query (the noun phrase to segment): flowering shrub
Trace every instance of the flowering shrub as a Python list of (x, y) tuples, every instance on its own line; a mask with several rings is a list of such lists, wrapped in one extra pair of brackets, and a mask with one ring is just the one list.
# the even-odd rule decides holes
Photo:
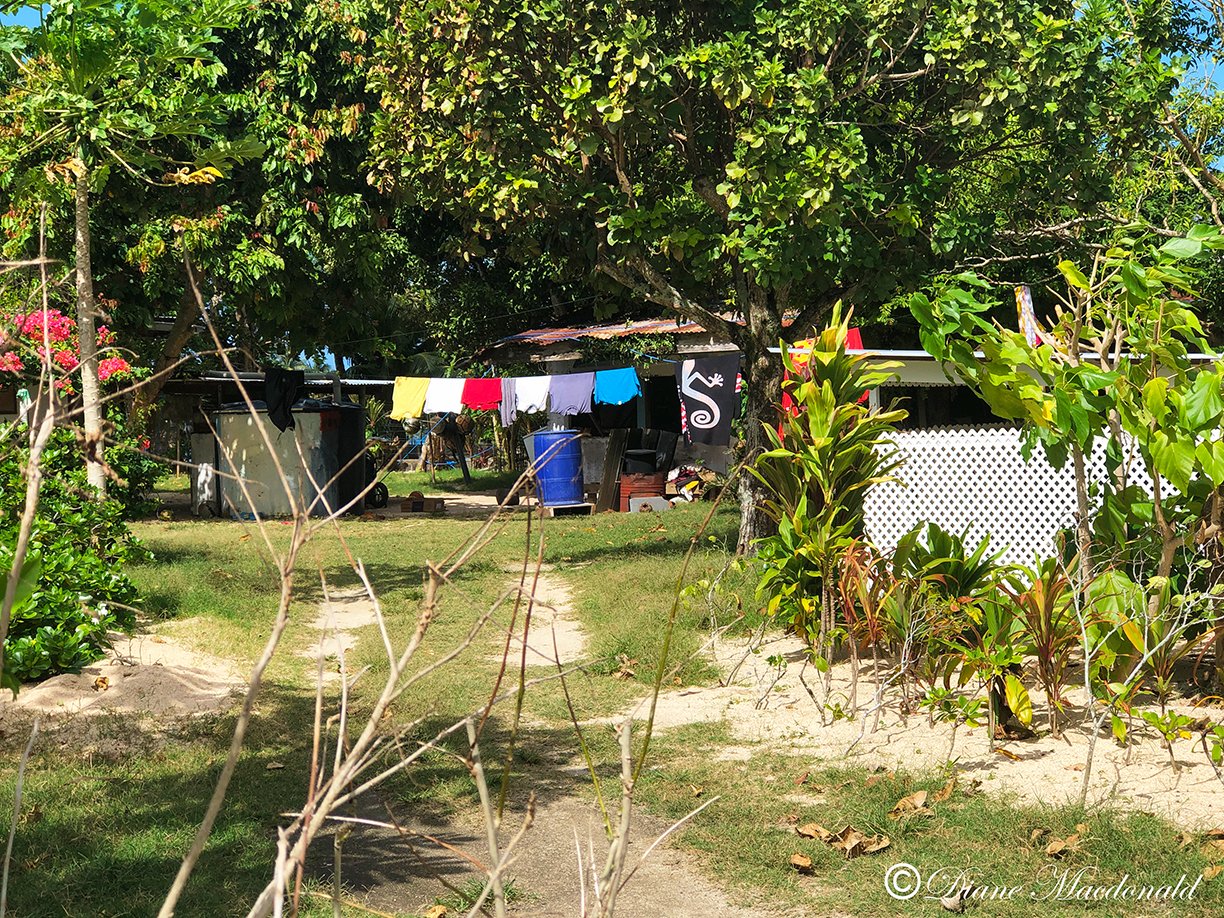
[[(76, 321), (55, 308), (10, 316), (3, 324), (9, 328), (4, 341), (11, 349), (0, 355), (0, 372), (21, 378), (36, 375), (41, 368), (39, 364), (51, 362), (59, 377), (54, 385), (63, 392), (74, 392), (75, 387), (68, 375), (76, 371), (80, 365), (79, 340)], [(99, 359), (98, 373), (100, 382), (125, 380), (132, 377), (132, 367), (123, 356), (113, 355)], [(97, 344), (101, 353), (115, 345), (115, 334), (105, 326), (97, 328)], [(27, 369), (27, 360), (35, 364)]]
[[(147, 557), (147, 552), (132, 536), (124, 521), (125, 503), (112, 497), (99, 501), (88, 484), (73, 432), (56, 429), (43, 455), (44, 480), (30, 544), (31, 589), (23, 590), (13, 611), (5, 652), (4, 685), (16, 689), (16, 681), (28, 681), (79, 669), (102, 655), (109, 631), (133, 627), (136, 589), (123, 571), (124, 564)], [(9, 569), (24, 499), (23, 469), (29, 451), (10, 447), (0, 460), (0, 571)]]

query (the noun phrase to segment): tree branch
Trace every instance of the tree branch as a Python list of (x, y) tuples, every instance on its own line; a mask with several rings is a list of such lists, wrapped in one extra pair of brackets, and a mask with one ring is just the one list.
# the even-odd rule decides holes
[(743, 334), (742, 326), (717, 314), (712, 310), (696, 302), (675, 288), (661, 272), (639, 254), (626, 259), (619, 265), (601, 256), (596, 266), (596, 270), (650, 302), (658, 304), (701, 322), (706, 329), (722, 339), (738, 344)]

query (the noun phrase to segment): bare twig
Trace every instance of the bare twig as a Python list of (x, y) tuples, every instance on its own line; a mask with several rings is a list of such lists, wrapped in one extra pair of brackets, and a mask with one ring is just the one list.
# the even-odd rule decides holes
[(39, 720), (35, 718), (31, 730), (30, 736), (19, 762), (14, 792), (13, 813), (5, 852), (2, 875), (0, 875), (0, 918), (5, 918), (7, 911), (7, 894), (12, 852), (20, 814), (25, 771), (39, 728)]

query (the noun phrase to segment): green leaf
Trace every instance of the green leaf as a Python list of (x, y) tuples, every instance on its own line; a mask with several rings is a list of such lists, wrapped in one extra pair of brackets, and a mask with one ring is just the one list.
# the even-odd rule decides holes
[(1174, 238), (1168, 240), (1160, 247), (1160, 251), (1177, 259), (1191, 258), (1198, 255), (1202, 250), (1202, 242), (1197, 239), (1189, 238)]
[(1191, 431), (1196, 432), (1214, 428), (1220, 415), (1224, 410), (1224, 402), (1220, 396), (1220, 376), (1214, 372), (1203, 371), (1197, 375), (1183, 400), (1181, 413)]
[(1153, 462), (1158, 472), (1180, 491), (1184, 493), (1189, 489), (1190, 480), (1194, 471), (1195, 441), (1183, 439), (1171, 440), (1163, 433), (1158, 433), (1152, 440), (1151, 449)]
[(1165, 377), (1155, 377), (1147, 382), (1143, 388), (1143, 402), (1145, 407), (1156, 419), (1158, 423), (1167, 415), (1169, 408), (1167, 401), (1168, 381)]
[(1086, 291), (1091, 289), (1088, 279), (1074, 263), (1068, 260), (1063, 260), (1057, 266), (1068, 284), (1073, 287)]
[[(15, 594), (14, 610), (25, 603), (31, 596), (37, 587), (42, 569), (42, 559), (37, 555), (31, 554), (26, 557), (19, 576)], [(5, 568), (0, 574), (0, 602), (7, 591), (11, 568), (7, 564)]]

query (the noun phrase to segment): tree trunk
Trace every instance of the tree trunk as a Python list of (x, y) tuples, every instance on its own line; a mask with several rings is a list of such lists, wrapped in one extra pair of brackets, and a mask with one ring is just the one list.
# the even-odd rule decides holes
[(184, 291), (175, 320), (155, 361), (152, 374), (134, 393), (133, 420), (137, 428), (142, 431), (146, 428), (149, 415), (166, 382), (172, 374), (170, 370), (181, 357), (183, 350), (194, 334), (195, 321), (200, 315), (199, 306), (189, 286)]
[(777, 346), (781, 336), (781, 322), (763, 307), (750, 312), (748, 332), (739, 343), (744, 355), (742, 371), (746, 390), (746, 406), (742, 424), (743, 436), (740, 460), (747, 462), (739, 480), (741, 522), (737, 546), (738, 554), (751, 554), (755, 552), (754, 541), (775, 532), (775, 524), (761, 509), (766, 496), (764, 486), (747, 471), (747, 466), (768, 446), (762, 425), (776, 423), (778, 418), (777, 406), (781, 396), (782, 368), (781, 356), (769, 352), (768, 348)]
[(1081, 581), (1079, 589), (1085, 592), (1091, 579), (1091, 535), (1090, 512), (1086, 463), (1084, 455), (1078, 443), (1073, 443), (1071, 448), (1077, 500), (1076, 528), (1078, 563)]
[(75, 190), (75, 226), (77, 305), (81, 387), (88, 483), (104, 495), (106, 490), (106, 477), (104, 463), (100, 386), (98, 370), (96, 319), (97, 314), (92, 271), (89, 211), (88, 169), (83, 165), (77, 178)]

